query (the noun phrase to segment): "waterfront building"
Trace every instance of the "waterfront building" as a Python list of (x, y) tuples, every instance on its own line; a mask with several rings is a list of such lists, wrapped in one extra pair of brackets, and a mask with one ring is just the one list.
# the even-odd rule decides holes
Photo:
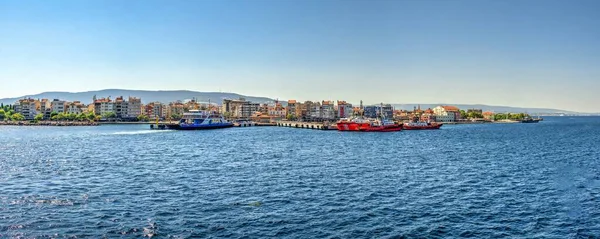
[(52, 99), (54, 100), (50, 103), (51, 105), (51, 111), (53, 112), (60, 113), (64, 113), (66, 112), (65, 107), (66, 101), (61, 100), (57, 99)]
[(38, 109), (37, 105), (39, 105), (39, 101), (29, 98), (25, 99), (22, 99), (17, 101), (13, 107), (15, 112), (20, 114), (24, 116), (26, 120), (33, 120), (37, 114), (38, 112), (37, 108)]
[(40, 113), (44, 114), (43, 119), (47, 119), (46, 120), (51, 118), (51, 115), (52, 109), (50, 101), (47, 99), (42, 99), (40, 102), (40, 106), (39, 113)]
[(152, 102), (145, 105), (145, 115), (149, 117), (148, 118), (152, 120), (161, 119), (163, 116), (163, 112), (164, 108), (161, 102)]
[(104, 115), (110, 113), (115, 113), (115, 106), (114, 102), (109, 98), (111, 97), (105, 98), (96, 99), (96, 96), (94, 96), (94, 113), (97, 115)]
[(259, 112), (260, 110), (260, 103), (254, 103), (247, 101), (246, 101), (242, 103), (241, 108), (241, 116), (239, 117), (247, 118), (251, 117), (255, 112)]
[(438, 106), (433, 109), (433, 111), (436, 117), (436, 121), (439, 122), (454, 122), (460, 119), (460, 109), (454, 106)]
[(323, 119), (324, 120), (332, 120), (336, 119), (336, 115), (337, 113), (333, 101), (322, 101), (321, 108), (321, 116)]
[(237, 100), (225, 99), (223, 101), (221, 112), (223, 113), (227, 113), (231, 115), (231, 117), (238, 118), (247, 118), (252, 117), (253, 113), (261, 111), (261, 105), (258, 103), (254, 103), (246, 101), (243, 97)]
[(354, 113), (352, 104), (348, 103), (345, 101), (339, 101), (338, 99), (337, 104), (337, 117), (340, 118), (346, 118), (351, 117)]
[(224, 99), (222, 105), (222, 110), (220, 110), (224, 113), (228, 113), (231, 117), (233, 117), (237, 118), (242, 116), (242, 105), (246, 102), (244, 98), (241, 98), (237, 100), (228, 99)]
[(168, 103), (170, 104), (166, 106), (167, 115), (166, 116), (167, 119), (178, 118), (182, 117), (184, 112), (185, 112), (185, 106), (182, 102), (178, 101), (179, 102), (174, 102)]
[(288, 100), (288, 103), (286, 107), (287, 114), (289, 114), (293, 117), (291, 118), (298, 118), (297, 109), (297, 101), (295, 100)]
[(114, 112), (117, 118), (121, 119), (124, 118), (127, 113), (128, 104), (127, 101), (124, 100), (122, 96), (118, 96), (120, 97), (116, 97), (113, 104), (114, 104)]
[(137, 119), (138, 116), (142, 114), (142, 105), (141, 100), (140, 98), (132, 97), (128, 97), (127, 103), (126, 101), (127, 107), (125, 113), (123, 117), (128, 120), (133, 120)]
[(311, 121), (314, 120), (318, 120), (322, 118), (321, 103), (319, 102), (315, 102), (313, 103), (312, 103), (308, 113)]
[(260, 105), (259, 111), (261, 115), (267, 115), (268, 117), (269, 113), (269, 110), (270, 106), (268, 104), (264, 103)]
[(272, 117), (276, 117), (285, 118), (287, 117), (287, 112), (286, 108), (282, 106), (282, 104), (277, 101), (276, 101), (274, 106), (270, 106), (269, 109), (268, 115)]
[(382, 114), (386, 117), (391, 118), (389, 117), (393, 117), (394, 113), (394, 111), (393, 107), (389, 104), (386, 104), (382, 105), (377, 105), (365, 106), (364, 109), (364, 115), (367, 117), (372, 118), (376, 118), (380, 116)]
[(69, 102), (65, 103), (65, 113), (73, 114), (77, 114), (84, 113), (87, 111), (87, 107), (79, 101), (75, 101), (73, 102)]

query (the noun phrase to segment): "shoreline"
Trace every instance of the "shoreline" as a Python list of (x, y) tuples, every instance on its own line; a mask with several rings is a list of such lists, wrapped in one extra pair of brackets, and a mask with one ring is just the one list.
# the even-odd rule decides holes
[(23, 121), (0, 121), (0, 126), (56, 126), (60, 127), (67, 126), (99, 126), (99, 123), (95, 122), (83, 121), (41, 121), (37, 122)]

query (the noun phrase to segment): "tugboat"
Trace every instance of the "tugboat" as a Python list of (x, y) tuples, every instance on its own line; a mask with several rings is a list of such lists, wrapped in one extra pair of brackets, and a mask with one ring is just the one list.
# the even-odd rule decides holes
[(441, 123), (421, 122), (408, 122), (403, 124), (403, 129), (408, 130), (425, 130), (440, 129), (443, 124)]
[(360, 131), (367, 132), (391, 132), (400, 131), (403, 129), (402, 125), (397, 124), (392, 121), (381, 118), (383, 119), (376, 120), (371, 123), (368, 127), (360, 128)]
[(163, 129), (186, 130), (198, 130), (213, 129), (233, 127), (234, 125), (233, 123), (229, 122), (219, 115), (211, 112), (195, 110), (191, 110), (188, 112), (183, 114), (183, 116), (179, 123), (169, 124), (165, 124), (161, 125), (157, 124), (157, 126), (151, 125), (151, 129)]
[(359, 116), (355, 116), (355, 117), (348, 118), (344, 118), (337, 122), (336, 126), (339, 131), (360, 131), (361, 128), (366, 128), (370, 126), (371, 125), (371, 121), (363, 117)]

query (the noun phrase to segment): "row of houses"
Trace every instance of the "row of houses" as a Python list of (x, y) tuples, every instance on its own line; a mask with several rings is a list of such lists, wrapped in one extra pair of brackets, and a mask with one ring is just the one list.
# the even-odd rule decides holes
[[(186, 112), (192, 109), (208, 110), (220, 113), (231, 118), (255, 118), (259, 117), (268, 118), (272, 120), (283, 119), (310, 121), (332, 121), (342, 118), (346, 118), (356, 115), (362, 115), (373, 118), (383, 115), (388, 118), (399, 120), (417, 119), (425, 121), (453, 122), (462, 120), (460, 109), (454, 106), (440, 106), (423, 110), (418, 106), (411, 111), (403, 110), (396, 110), (389, 104), (363, 106), (362, 101), (359, 106), (355, 106), (345, 101), (337, 101), (325, 100), (318, 102), (309, 101), (301, 102), (294, 100), (288, 100), (286, 105), (278, 101), (267, 103), (257, 103), (248, 101), (243, 98), (237, 99), (224, 99), (221, 105), (199, 103), (195, 99), (184, 102), (178, 101), (166, 104), (159, 102), (150, 102), (143, 105), (140, 98), (132, 97), (125, 98), (121, 96), (114, 99), (108, 98), (98, 98), (94, 96), (91, 104), (86, 105), (78, 101), (69, 102), (57, 99), (50, 100), (46, 99), (39, 100), (27, 98), (17, 101), (14, 106), (15, 112), (21, 113), (27, 120), (32, 119), (39, 114), (43, 114), (45, 119), (49, 119), (52, 112), (61, 113), (87, 113), (91, 112), (102, 117), (110, 116), (112, 118), (127, 121), (137, 120), (141, 114), (151, 120), (160, 119), (178, 119)], [(486, 117), (493, 117), (492, 113), (471, 109), (467, 112), (475, 112)]]
[(388, 104), (377, 106), (362, 106), (362, 101), (360, 107), (355, 107), (351, 104), (345, 101), (337, 100), (339, 101), (324, 100), (320, 102), (307, 101), (303, 102), (299, 102), (295, 100), (288, 100), (285, 107), (282, 102), (276, 101), (273, 103), (267, 103), (261, 104), (248, 101), (243, 98), (235, 100), (227, 99), (223, 100), (220, 111), (226, 115), (233, 118), (255, 118), (261, 116), (276, 119), (281, 119), (285, 118), (289, 119), (309, 121), (327, 121), (336, 120), (340, 118), (345, 118), (360, 114), (370, 117), (376, 117), (382, 114), (389, 118), (393, 117), (393, 107)]
[(22, 99), (17, 101), (13, 106), (15, 112), (19, 113), (29, 120), (34, 119), (37, 114), (42, 114), (45, 119), (49, 119), (52, 113), (52, 112), (61, 113), (74, 113), (76, 114), (89, 112), (87, 106), (78, 101), (69, 102), (57, 99), (54, 99), (51, 101), (47, 99), (40, 99), (42, 100), (28, 98), (26, 99)]

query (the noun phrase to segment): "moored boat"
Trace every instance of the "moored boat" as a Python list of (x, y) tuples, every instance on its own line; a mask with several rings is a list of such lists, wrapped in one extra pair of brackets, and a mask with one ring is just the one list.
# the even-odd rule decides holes
[[(162, 129), (187, 130), (196, 130), (215, 129), (233, 127), (234, 125), (233, 123), (229, 122), (219, 115), (211, 112), (195, 110), (191, 110), (188, 112), (184, 113), (182, 119), (178, 123), (170, 124), (157, 125), (156, 129)], [(151, 128), (154, 129), (154, 125), (151, 125)]]
[(406, 130), (423, 130), (440, 129), (443, 124), (441, 123), (421, 122), (408, 122), (403, 124), (403, 129)]
[(360, 131), (369, 132), (391, 132), (400, 131), (403, 129), (402, 125), (397, 124), (392, 121), (382, 119), (380, 120), (376, 120), (374, 121), (367, 127), (360, 128)]
[(352, 117), (350, 118), (346, 118), (342, 119), (336, 123), (336, 126), (339, 131), (360, 131), (361, 128), (365, 128), (370, 126), (371, 125), (371, 121), (363, 117)]

